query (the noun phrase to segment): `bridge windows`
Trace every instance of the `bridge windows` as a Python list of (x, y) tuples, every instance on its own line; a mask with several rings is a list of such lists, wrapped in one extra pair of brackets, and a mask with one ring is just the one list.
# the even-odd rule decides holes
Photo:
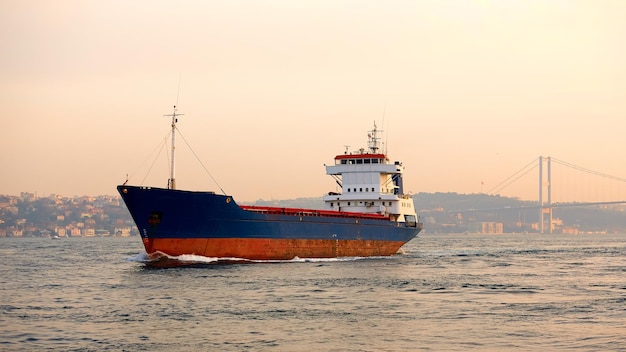
[(359, 164), (357, 165), (368, 164), (380, 164), (384, 163), (383, 159), (361, 158), (356, 158), (354, 159), (346, 159), (336, 160), (335, 163), (337, 165), (352, 165)]

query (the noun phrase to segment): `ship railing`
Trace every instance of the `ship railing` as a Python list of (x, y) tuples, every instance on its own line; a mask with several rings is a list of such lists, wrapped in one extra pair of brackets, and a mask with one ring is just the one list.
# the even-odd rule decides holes
[(389, 216), (373, 213), (342, 212), (338, 211), (295, 208), (294, 208), (259, 206), (246, 206), (244, 205), (240, 207), (245, 210), (257, 213), (268, 214), (283, 215), (306, 216), (333, 217), (346, 218), (373, 219), (388, 220)]

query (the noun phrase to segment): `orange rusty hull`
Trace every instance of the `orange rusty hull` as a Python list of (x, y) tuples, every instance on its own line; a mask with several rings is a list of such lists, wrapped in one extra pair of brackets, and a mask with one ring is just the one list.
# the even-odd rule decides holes
[(253, 260), (289, 260), (296, 257), (305, 258), (363, 257), (372, 256), (386, 256), (395, 254), (405, 242), (393, 241), (367, 240), (333, 240), (311, 239), (239, 238), (190, 238), (186, 239), (174, 238), (142, 238), (148, 256), (157, 256), (161, 253), (171, 256), (177, 256), (185, 254), (193, 254), (207, 257), (228, 258), (239, 258)]

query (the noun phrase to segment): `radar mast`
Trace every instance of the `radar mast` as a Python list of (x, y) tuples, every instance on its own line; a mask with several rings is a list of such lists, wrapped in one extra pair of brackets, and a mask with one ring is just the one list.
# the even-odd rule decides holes
[(374, 120), (374, 126), (372, 130), (368, 132), (368, 144), (369, 152), (373, 154), (378, 154), (378, 150), (380, 149), (379, 144), (380, 137), (378, 135), (379, 132), (383, 132), (377, 129), (376, 123)]

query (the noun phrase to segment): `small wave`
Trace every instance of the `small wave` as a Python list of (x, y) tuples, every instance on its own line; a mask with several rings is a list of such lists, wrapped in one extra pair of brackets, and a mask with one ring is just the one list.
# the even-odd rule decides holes
[(236, 263), (249, 262), (249, 260), (241, 258), (227, 258), (207, 257), (198, 255), (188, 254), (177, 256), (172, 256), (161, 252), (157, 252), (149, 255), (145, 252), (141, 252), (133, 256), (126, 259), (129, 261), (142, 263), (152, 267), (173, 267), (195, 265), (200, 265), (222, 263)]
[(214, 263), (222, 261), (225, 262), (236, 262), (249, 261), (243, 258), (227, 257), (207, 257), (198, 255), (188, 254), (184, 254), (179, 256), (166, 256), (170, 259), (178, 260), (182, 262), (203, 263)]
[(310, 262), (316, 263), (323, 262), (346, 262), (362, 260), (388, 259), (393, 257), (391, 256), (372, 256), (368, 257), (346, 257), (324, 258), (302, 258), (296, 257), (290, 260), (282, 261), (278, 262), (303, 262), (301, 263)]
[(145, 262), (150, 261), (150, 260), (146, 252), (141, 252), (131, 257), (126, 258), (126, 260), (134, 262)]
[(242, 260), (238, 258), (212, 258), (196, 255), (189, 255), (171, 256), (164, 253), (160, 252), (150, 255), (145, 252), (141, 252), (133, 256), (126, 259), (129, 261), (147, 263), (160, 261), (167, 260), (175, 260), (183, 262), (198, 262), (211, 263), (217, 261), (221, 259), (226, 260)]

